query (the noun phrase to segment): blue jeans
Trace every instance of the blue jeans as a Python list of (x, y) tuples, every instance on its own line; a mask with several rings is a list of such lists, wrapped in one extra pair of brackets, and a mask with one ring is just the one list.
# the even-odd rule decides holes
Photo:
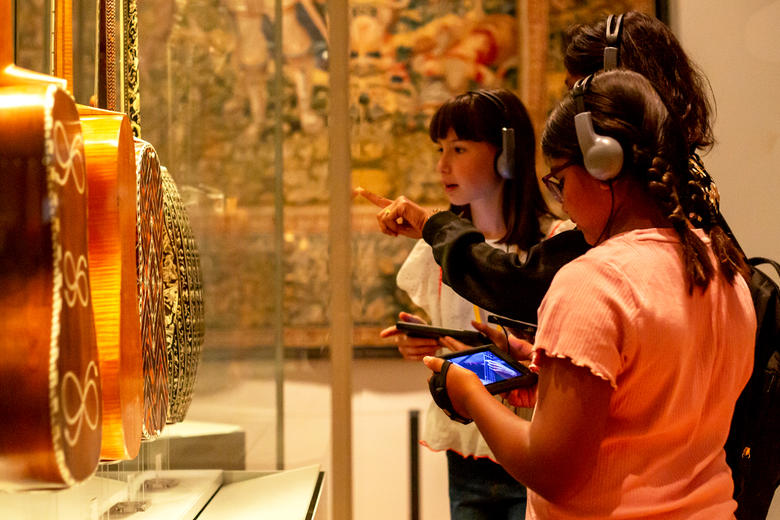
[(461, 457), (458, 453), (447, 450), (451, 520), (479, 520), (524, 519), (527, 500), (526, 488), (512, 477), (498, 464), (486, 458)]

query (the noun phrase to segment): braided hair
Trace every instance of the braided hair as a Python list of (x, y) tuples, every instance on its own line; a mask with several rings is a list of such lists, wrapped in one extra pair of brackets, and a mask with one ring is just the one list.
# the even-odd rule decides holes
[[(705, 290), (715, 273), (715, 267), (710, 258), (707, 247), (693, 230), (690, 207), (684, 203), (689, 195), (688, 148), (679, 120), (668, 111), (661, 98), (647, 79), (639, 74), (626, 70), (615, 70), (597, 74), (590, 83), (590, 89), (584, 94), (587, 108), (591, 113), (595, 132), (615, 138), (624, 150), (624, 160), (621, 175), (631, 175), (640, 181), (680, 237), (682, 259), (685, 267), (687, 288), (691, 293), (696, 286)], [(579, 147), (573, 120), (577, 112), (573, 98), (564, 98), (548, 119), (542, 138), (542, 148), (546, 157), (572, 159), (582, 161), (582, 153)], [(736, 272), (746, 272), (744, 260), (728, 237), (712, 225), (708, 231), (718, 263), (727, 280), (732, 283)]]
[[(714, 110), (709, 83), (706, 77), (688, 56), (669, 27), (656, 18), (640, 12), (632, 11), (624, 13), (619, 48), (619, 66), (643, 74), (654, 87), (672, 115), (677, 118), (685, 138), (689, 160), (684, 186), (679, 190), (680, 202), (691, 224), (706, 231), (712, 239), (713, 250), (719, 259), (731, 258), (736, 247), (723, 228), (725, 224), (719, 209), (720, 197), (716, 186), (697, 153), (708, 149), (715, 143), (710, 117)], [(592, 24), (576, 24), (569, 28), (564, 36), (563, 51), (566, 70), (573, 76), (586, 76), (602, 69), (604, 50), (607, 45), (605, 19)], [(740, 271), (740, 266), (728, 261), (727, 272)]]

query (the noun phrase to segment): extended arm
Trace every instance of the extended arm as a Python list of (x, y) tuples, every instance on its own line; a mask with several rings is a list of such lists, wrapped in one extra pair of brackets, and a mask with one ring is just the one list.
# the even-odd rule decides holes
[[(576, 366), (566, 359), (545, 358), (539, 378), (538, 399), (533, 419), (529, 422), (515, 415), (491, 396), (473, 373), (456, 366), (451, 366), (447, 376), (448, 393), (455, 408), (460, 414), (473, 419), (499, 462), (513, 477), (550, 501), (559, 501), (574, 493), (590, 478), (602, 440), (613, 389), (608, 382), (594, 375), (586, 368)], [(439, 371), (442, 359), (428, 357), (425, 361), (429, 368)]]
[(535, 323), (537, 319), (537, 310), (555, 274), (560, 267), (587, 251), (590, 246), (586, 243), (581, 232), (577, 230), (565, 231), (532, 247), (525, 262), (521, 262), (517, 254), (504, 252), (486, 243), (485, 238), (469, 221), (449, 212), (440, 212), (428, 218), (422, 230), (423, 237), (432, 247), (435, 259), (442, 268), (442, 280), (464, 298), (489, 311), (509, 317)]
[(382, 209), (376, 216), (382, 233), (393, 236), (402, 235), (417, 238), (421, 236), (432, 248), (435, 259), (442, 268), (442, 280), (465, 299), (489, 311), (509, 317), (535, 323), (537, 319), (537, 310), (557, 270), (589, 249), (581, 232), (577, 230), (563, 232), (536, 245), (529, 250), (526, 261), (522, 262), (516, 254), (503, 252), (486, 243), (484, 235), (474, 227), (472, 223), (448, 211), (433, 214), (403, 196), (392, 201), (357, 187), (354, 195), (360, 195)]

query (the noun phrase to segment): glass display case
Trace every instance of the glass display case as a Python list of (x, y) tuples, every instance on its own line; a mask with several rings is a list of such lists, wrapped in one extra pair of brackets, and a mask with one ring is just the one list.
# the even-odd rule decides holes
[[(321, 0), (33, 0), (14, 4), (14, 58), (17, 65), (46, 74), (56, 73), (58, 16), (72, 6), (73, 61), (71, 90), (77, 104), (127, 113), (134, 137), (152, 145), (160, 164), (175, 184), (196, 245), (202, 285), (203, 337), (191, 382), (192, 402), (158, 434), (143, 439), (139, 453), (128, 460), (102, 462), (89, 482), (59, 492), (0, 492), (0, 508), (40, 506), (30, 518), (69, 518), (64, 511), (77, 511), (75, 518), (121, 518), (156, 493), (192, 512), (221, 489), (209, 507), (229, 508), (237, 496), (272, 499), (278, 487), (303, 482), (302, 500), (312, 518), (325, 481), (331, 488), (324, 498), (339, 519), (351, 516), (352, 468), (372, 457), (351, 454), (353, 370), (372, 375), (368, 383), (359, 375), (360, 392), (401, 395), (412, 386), (406, 383), (387, 384), (376, 374), (400, 359), (393, 342), (378, 336), (403, 310), (421, 313), (396, 286), (395, 274), (415, 242), (378, 233), (374, 207), (362, 200), (350, 200), (351, 187), (361, 186), (391, 199), (403, 194), (431, 209), (448, 206), (435, 169), (436, 154), (426, 129), (432, 113), (445, 99), (469, 89), (507, 87), (522, 95), (537, 130), (564, 85), (559, 49), (563, 28), (575, 20), (633, 8), (654, 12), (654, 1), (529, 2), (522, 0), (360, 0), (332, 2)], [(423, 376), (414, 396), (428, 398)], [(100, 28), (107, 16), (114, 16), (115, 25)], [(367, 479), (354, 485), (362, 492), (371, 482)], [(106, 81), (106, 66), (116, 73)], [(329, 518), (327, 508), (317, 518)]]

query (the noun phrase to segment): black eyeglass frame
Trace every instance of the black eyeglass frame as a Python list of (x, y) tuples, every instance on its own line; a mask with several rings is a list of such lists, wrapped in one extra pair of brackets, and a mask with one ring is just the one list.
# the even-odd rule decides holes
[(555, 177), (557, 175), (562, 171), (571, 166), (578, 164), (578, 161), (574, 160), (569, 160), (558, 166), (551, 168), (547, 174), (542, 178), (542, 182), (557, 202), (563, 202), (563, 191), (564, 181)]

